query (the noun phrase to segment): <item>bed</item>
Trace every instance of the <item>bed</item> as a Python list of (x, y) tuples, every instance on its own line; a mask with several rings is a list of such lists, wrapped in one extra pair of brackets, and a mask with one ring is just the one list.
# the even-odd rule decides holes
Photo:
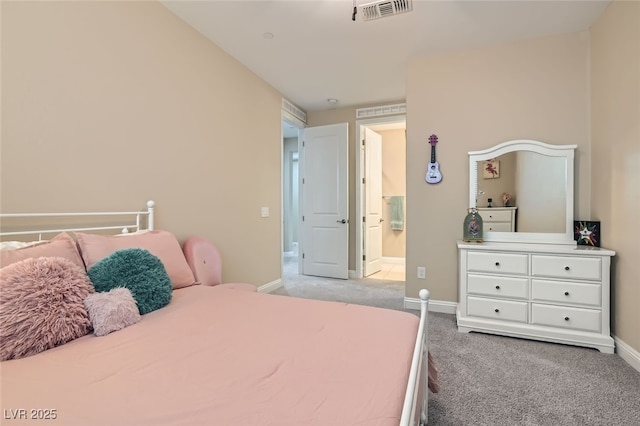
[[(4, 255), (0, 275), (3, 309), (0, 313), (4, 362), (0, 363), (2, 419), (12, 424), (30, 424), (37, 421), (53, 420), (66, 425), (411, 425), (426, 423), (429, 386), (438, 386), (428, 378), (427, 331), (428, 290), (421, 290), (421, 317), (404, 312), (350, 304), (303, 299), (246, 291), (243, 286), (225, 285), (205, 286), (188, 277), (184, 265), (189, 266), (174, 235), (154, 228), (154, 203), (149, 202), (145, 211), (79, 214), (2, 214), (3, 227), (2, 238), (55, 235), (51, 240), (57, 244), (63, 240), (71, 248), (68, 235), (72, 235), (79, 257), (70, 252), (50, 257), (46, 252), (47, 242), (0, 252)], [(83, 303), (88, 312), (75, 336), (43, 346), (53, 333), (43, 333), (36, 342), (42, 345), (33, 352), (25, 351), (22, 338), (8, 350), (4, 342), (12, 337), (3, 323), (13, 321), (6, 300), (19, 301), (33, 296), (19, 288), (29, 267), (41, 271), (53, 261), (63, 265), (82, 282), (78, 287), (89, 293), (63, 303)], [(122, 290), (121, 286), (102, 292), (103, 281), (118, 273), (113, 264), (136, 259), (134, 267), (160, 262), (161, 294), (169, 284), (169, 300), (136, 291), (135, 282), (124, 299), (135, 321), (100, 335), (104, 323), (87, 301), (99, 295), (100, 310), (108, 295)], [(14, 219), (22, 220), (64, 217), (68, 219), (121, 217), (131, 215), (135, 220), (130, 224), (115, 224), (4, 231), (5, 224)], [(29, 311), (27, 322), (38, 316), (38, 308), (18, 309), (15, 316)], [(88, 289), (79, 272), (78, 259), (82, 259), (83, 271), (94, 288)], [(157, 306), (143, 313), (142, 297), (146, 297)], [(120, 236), (100, 235), (106, 231), (124, 229)], [(31, 326), (27, 340), (40, 332)], [(123, 283), (138, 272), (117, 279)], [(156, 244), (161, 235), (169, 245)], [(82, 321), (74, 319), (74, 327)]]

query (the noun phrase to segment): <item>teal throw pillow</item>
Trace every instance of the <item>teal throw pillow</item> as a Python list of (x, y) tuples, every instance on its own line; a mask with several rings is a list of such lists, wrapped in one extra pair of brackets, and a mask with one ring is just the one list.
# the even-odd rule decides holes
[(87, 272), (96, 292), (106, 292), (119, 287), (124, 287), (129, 289), (137, 305), (141, 315), (148, 313), (166, 306), (171, 301), (172, 291), (172, 282), (161, 260), (147, 250), (136, 248), (130, 248), (116, 251), (94, 264)]

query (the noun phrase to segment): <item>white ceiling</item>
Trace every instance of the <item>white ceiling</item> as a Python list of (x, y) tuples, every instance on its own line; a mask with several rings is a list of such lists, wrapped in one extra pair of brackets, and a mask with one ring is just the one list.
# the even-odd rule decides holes
[[(372, 21), (363, 21), (360, 12), (355, 22), (351, 18), (354, 0), (278, 0), (274, 1), (162, 0), (166, 7), (274, 87), (289, 100), (306, 111), (326, 110), (330, 108), (391, 102), (405, 99), (405, 72), (407, 61), (414, 56), (431, 56), (489, 45), (557, 34), (587, 30), (603, 12), (610, 1), (590, 0), (585, 1), (513, 0), (507, 1), (413, 0), (413, 11)], [(330, 98), (338, 99), (337, 104), (331, 105), (326, 101)], [(371, 0), (357, 0), (358, 7)], [(265, 37), (266, 32), (272, 34), (272, 38)]]

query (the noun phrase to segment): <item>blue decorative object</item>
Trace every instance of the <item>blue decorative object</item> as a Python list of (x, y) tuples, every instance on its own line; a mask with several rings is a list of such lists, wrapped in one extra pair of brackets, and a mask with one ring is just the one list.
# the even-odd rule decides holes
[(161, 260), (147, 250), (136, 248), (130, 248), (116, 251), (99, 261), (91, 268), (87, 272), (96, 292), (105, 292), (117, 287), (124, 287), (130, 290), (135, 300), (141, 315), (154, 311), (165, 306), (170, 302), (172, 295), (172, 283)]
[(483, 221), (481, 216), (477, 212), (476, 208), (469, 209), (464, 221), (463, 237), (463, 241), (468, 242), (483, 242)]

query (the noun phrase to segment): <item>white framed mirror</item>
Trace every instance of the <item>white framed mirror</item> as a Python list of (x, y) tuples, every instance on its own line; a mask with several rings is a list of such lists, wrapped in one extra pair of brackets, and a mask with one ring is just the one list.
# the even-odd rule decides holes
[[(514, 140), (499, 144), (485, 150), (469, 152), (469, 208), (477, 208), (483, 220), (483, 237), (485, 241), (531, 243), (576, 244), (573, 233), (574, 191), (574, 153), (577, 145), (554, 145), (532, 140)], [(506, 205), (502, 198), (505, 193), (511, 195)]]

